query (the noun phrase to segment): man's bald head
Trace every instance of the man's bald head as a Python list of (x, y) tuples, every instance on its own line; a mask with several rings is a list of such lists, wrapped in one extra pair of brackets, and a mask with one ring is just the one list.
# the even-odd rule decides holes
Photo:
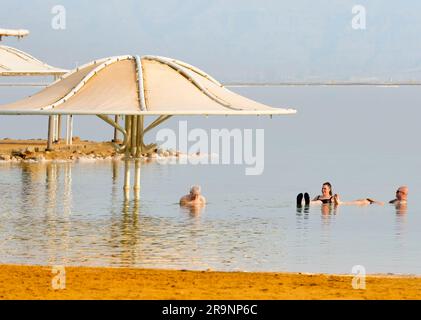
[(408, 191), (408, 187), (406, 186), (402, 186), (398, 188), (396, 192), (396, 196), (397, 200), (402, 201), (406, 201), (407, 199)]
[(201, 193), (201, 187), (197, 185), (193, 186), (192, 186), (190, 190), (190, 194), (193, 196), (199, 196)]

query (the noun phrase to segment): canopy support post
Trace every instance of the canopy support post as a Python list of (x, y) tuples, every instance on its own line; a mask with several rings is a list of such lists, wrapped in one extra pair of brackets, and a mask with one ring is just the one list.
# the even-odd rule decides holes
[[(56, 133), (58, 125), (57, 120), (57, 116), (55, 115), (50, 115), (49, 118), (48, 136), (47, 149), (48, 150), (53, 150), (53, 143), (55, 143), (57, 139), (57, 135)], [(58, 75), (54, 75), (54, 80), (55, 82), (58, 78)]]
[(61, 115), (58, 115), (56, 116), (57, 120), (56, 133), (56, 137), (55, 142), (58, 143), (60, 142), (61, 138), (61, 133), (62, 120)]
[(125, 117), (125, 127), (124, 129), (116, 122), (104, 115), (96, 115), (101, 119), (109, 124), (119, 131), (124, 134), (124, 141), (122, 145), (115, 144), (117, 152), (122, 153), (124, 152), (126, 158), (140, 158), (142, 154), (148, 153), (157, 148), (157, 145), (152, 143), (152, 144), (145, 145), (144, 140), (144, 134), (156, 127), (165, 121), (172, 117), (172, 115), (164, 115), (160, 116), (156, 119), (148, 126), (144, 129), (144, 115), (139, 115), (135, 116), (127, 115)]
[[(127, 152), (127, 149), (130, 148), (130, 139), (129, 137), (131, 133), (132, 132), (128, 131), (128, 126), (127, 122), (128, 120), (128, 116), (125, 116), (125, 129), (117, 123), (112, 120), (105, 115), (97, 115), (98, 117), (115, 128), (123, 134), (124, 139), (122, 145), (119, 145), (115, 143), (114, 142), (114, 146), (117, 152), (120, 153)], [(127, 153), (126, 156), (127, 158)]]
[(137, 138), (138, 134), (137, 125), (137, 116), (130, 116), (131, 118), (131, 127), (132, 131), (131, 140), (131, 148), (130, 153), (132, 157), (134, 157), (136, 156), (137, 144)]
[(144, 131), (144, 117), (145, 116), (141, 115), (137, 117), (137, 124), (138, 132), (136, 144), (137, 146), (136, 154), (136, 158), (140, 158), (145, 148), (144, 147), (143, 139)]
[(54, 120), (54, 116), (52, 115), (50, 115), (48, 119), (48, 132), (47, 147), (46, 151), (52, 151), (53, 149), (53, 144), (54, 126), (55, 122)]
[(73, 127), (73, 117), (72, 115), (68, 115), (67, 117), (66, 132), (66, 145), (72, 145)]
[[(117, 143), (118, 139), (118, 132), (117, 128), (114, 128), (114, 136), (112, 142)], [(115, 115), (114, 122), (118, 124), (119, 120), (119, 116), (117, 115)]]
[(144, 133), (145, 133), (151, 130), (165, 121), (172, 117), (172, 115), (161, 115), (155, 120), (146, 128), (145, 127)]

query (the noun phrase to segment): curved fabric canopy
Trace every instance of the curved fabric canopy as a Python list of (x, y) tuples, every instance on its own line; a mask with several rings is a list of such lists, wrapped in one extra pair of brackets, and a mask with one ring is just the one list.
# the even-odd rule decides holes
[(61, 75), (66, 73), (69, 71), (62, 69), (56, 68), (44, 63), (30, 55), (26, 53), (15, 48), (10, 47), (6, 46), (0, 46), (0, 76), (38, 76)]
[(217, 81), (202, 71), (183, 62), (168, 58), (153, 56), (119, 56), (107, 58), (89, 63), (67, 74), (43, 90), (25, 99), (9, 104), (0, 106), (0, 114), (81, 114), (104, 115), (280, 115), (297, 113), (294, 109), (273, 108), (249, 99), (228, 90)]
[(28, 35), (29, 33), (29, 31), (25, 29), (4, 29), (0, 28), (0, 41), (2, 36), (14, 36), (20, 38), (21, 38)]

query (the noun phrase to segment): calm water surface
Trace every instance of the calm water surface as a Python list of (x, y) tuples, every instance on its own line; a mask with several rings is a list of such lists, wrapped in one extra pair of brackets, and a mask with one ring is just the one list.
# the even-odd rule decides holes
[[(55, 264), (96, 266), (263, 271), (284, 271), (350, 273), (353, 265), (363, 265), (369, 273), (401, 273), (421, 274), (421, 196), (419, 132), (419, 88), (361, 88), (299, 87), (293, 88), (238, 88), (238, 92), (274, 105), (296, 107), (300, 112), (297, 116), (269, 119), (264, 117), (218, 118), (189, 117), (189, 128), (265, 128), (265, 170), (261, 176), (246, 176), (242, 165), (183, 165), (151, 163), (141, 165), (142, 184), (140, 201), (124, 201), (122, 192), (124, 167), (123, 163), (107, 161), (51, 164), (0, 164), (0, 263), (51, 265)], [(407, 210), (398, 211), (392, 206), (340, 207), (336, 210), (316, 206), (305, 212), (296, 211), (294, 202), (295, 194), (305, 191), (317, 195), (323, 181), (330, 181), (345, 201), (369, 196), (385, 201), (393, 198), (396, 187), (402, 183), (410, 186), (410, 200)], [(192, 212), (179, 208), (177, 201), (194, 183), (200, 183), (209, 203), (202, 212)], [(177, 128), (177, 118), (168, 123), (168, 128)]]

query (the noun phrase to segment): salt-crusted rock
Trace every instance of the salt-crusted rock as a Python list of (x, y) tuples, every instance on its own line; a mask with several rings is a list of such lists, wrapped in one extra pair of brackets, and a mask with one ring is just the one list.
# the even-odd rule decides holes
[(24, 155), (25, 150), (19, 149), (14, 149), (11, 154), (13, 155), (11, 156), (18, 157), (23, 157)]
[(0, 161), (10, 161), (11, 158), (10, 155), (4, 154), (0, 154)]
[(148, 153), (147, 156), (149, 158), (157, 158), (157, 153), (155, 152), (151, 152), (153, 153)]

